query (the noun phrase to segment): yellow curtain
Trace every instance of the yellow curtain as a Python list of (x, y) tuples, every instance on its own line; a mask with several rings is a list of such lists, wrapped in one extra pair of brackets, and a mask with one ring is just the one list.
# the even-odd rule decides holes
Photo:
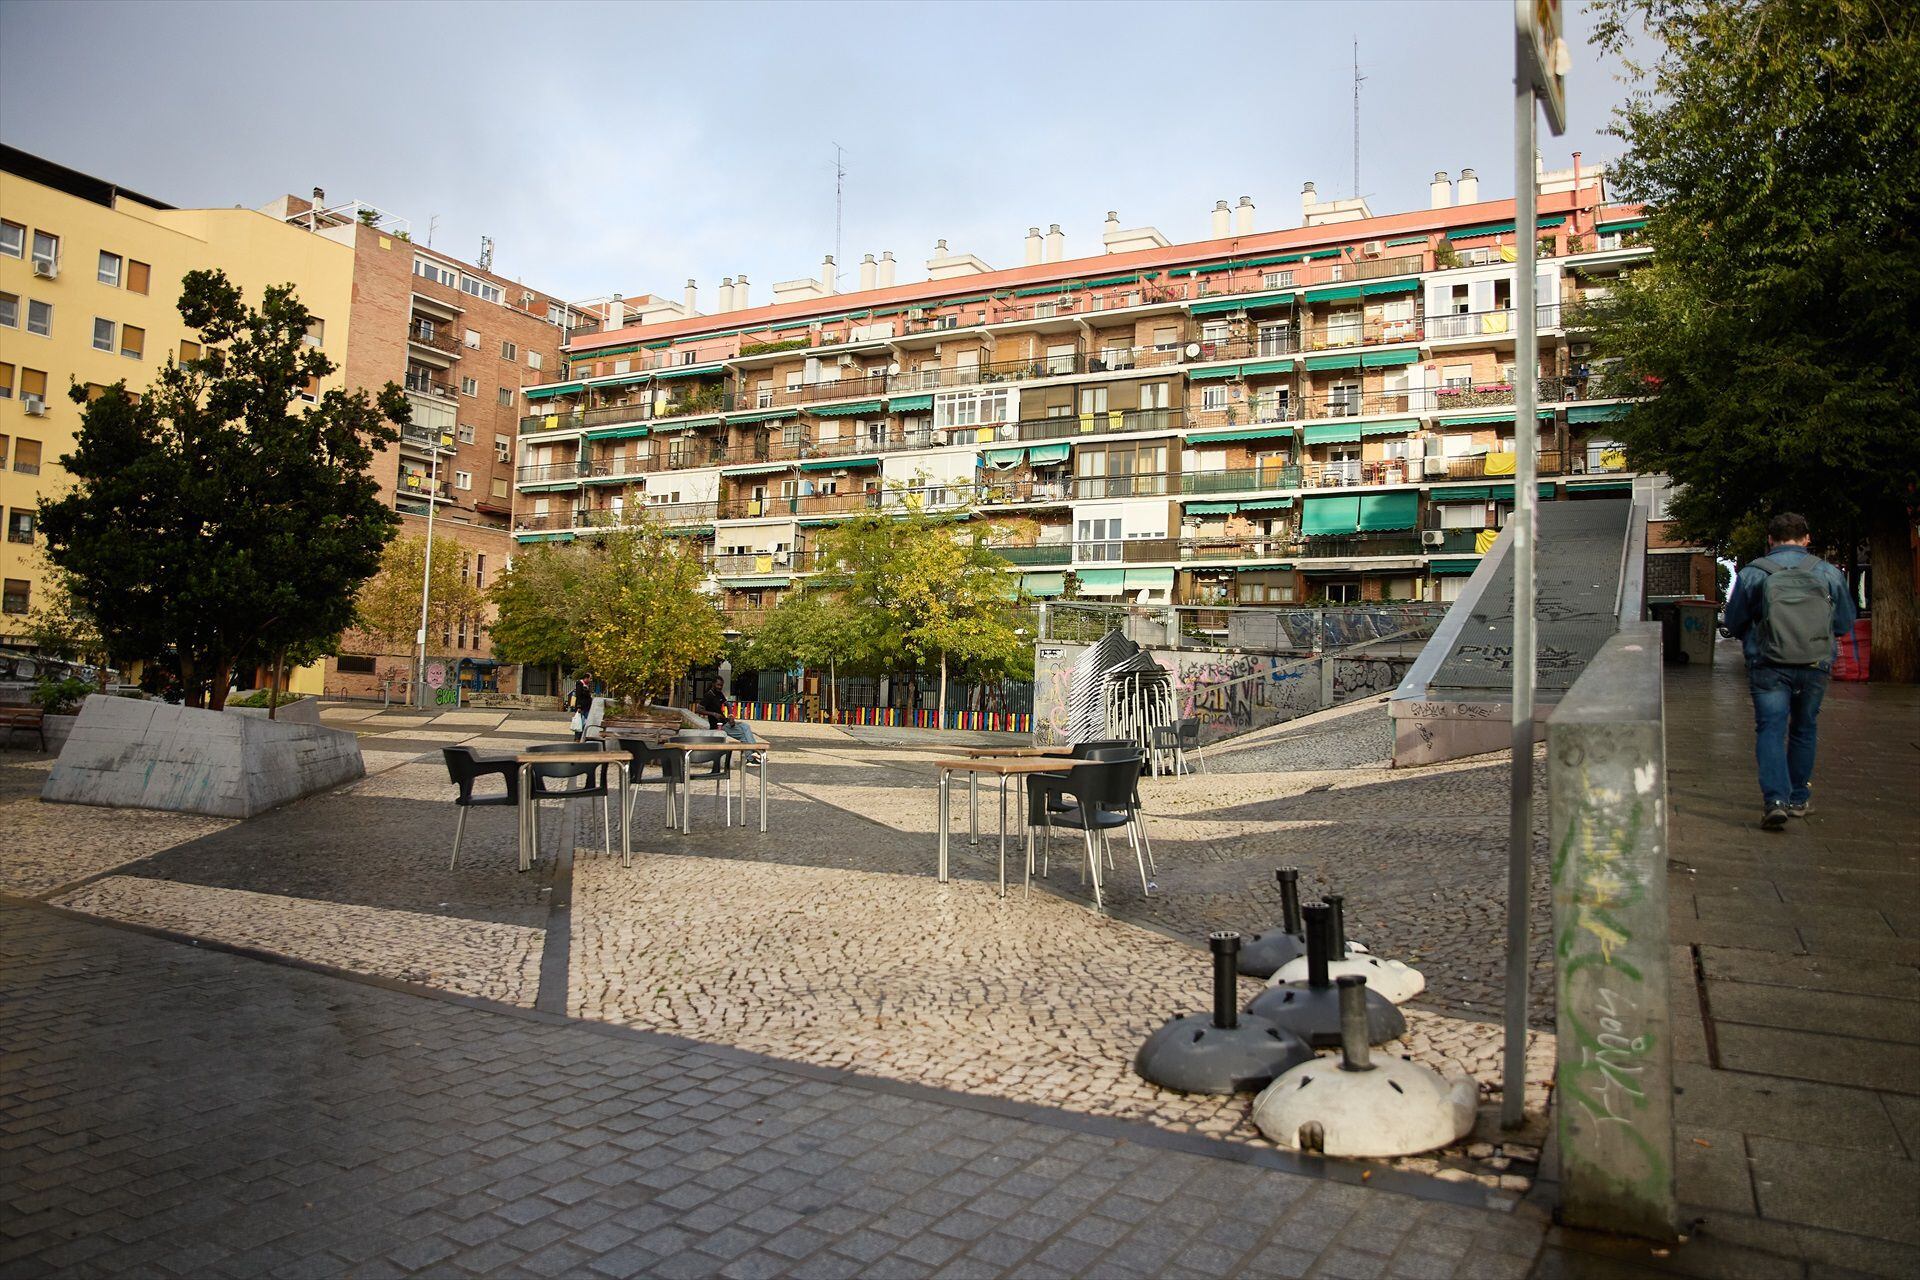
[(1517, 455), (1512, 453), (1491, 453), (1486, 456), (1484, 474), (1488, 476), (1504, 476), (1516, 474)]
[(1494, 529), (1485, 529), (1478, 532), (1476, 536), (1474, 548), (1477, 553), (1483, 554), (1490, 550), (1499, 535), (1499, 531)]

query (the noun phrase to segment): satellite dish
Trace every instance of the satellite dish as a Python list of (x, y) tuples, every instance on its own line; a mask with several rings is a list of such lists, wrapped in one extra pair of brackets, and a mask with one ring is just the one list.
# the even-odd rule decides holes
[(1198, 358), (1201, 353), (1201, 348), (1199, 344), (1195, 343), (1188, 343), (1185, 349), (1185, 354), (1188, 359), (1193, 359)]
[(887, 373), (891, 376), (896, 376), (900, 374), (901, 370), (901, 366), (897, 361), (890, 363), (887, 367)]

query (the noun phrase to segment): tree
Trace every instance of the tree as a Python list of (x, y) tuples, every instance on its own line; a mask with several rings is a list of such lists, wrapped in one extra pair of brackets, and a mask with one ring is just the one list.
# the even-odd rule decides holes
[(837, 713), (837, 681), (840, 670), (860, 671), (874, 665), (874, 656), (864, 648), (868, 635), (855, 611), (831, 592), (804, 589), (787, 594), (743, 646), (741, 660), (758, 670), (827, 669), (829, 678), (829, 717)]
[(85, 408), (74, 451), (60, 460), (77, 483), (67, 495), (41, 503), (48, 558), (68, 574), (75, 605), (94, 620), (107, 647), (119, 656), (164, 657), (176, 668), (188, 705), (221, 708), (235, 664), (268, 660), (283, 668), (288, 657), (323, 650), (353, 621), (356, 590), (374, 571), (399, 522), (369, 472), (375, 448), (398, 439), (394, 425), (409, 416), (404, 394), (391, 382), (377, 396), (331, 389), (304, 406), (295, 399), (335, 370), (332, 360), (305, 340), (312, 317), (287, 285), (268, 288), (256, 310), (219, 271), (187, 274), (178, 310), (209, 352), (198, 360), (169, 364), (143, 395), (118, 383), (90, 402), (77, 385), (71, 395)]
[(1916, 617), (1910, 539), (1920, 478), (1920, 21), (1920, 8), (1887, 0), (1597, 0), (1596, 44), (1625, 58), (1651, 47), (1651, 62), (1627, 64), (1638, 91), (1616, 113), (1612, 130), (1630, 146), (1612, 175), (1619, 194), (1650, 204), (1646, 233), (1656, 255), (1593, 311), (1595, 356), (1612, 364), (1620, 388), (1643, 393), (1619, 430), (1635, 467), (1669, 474), (1678, 488), (1672, 513), (1685, 534), (1719, 550), (1741, 551), (1770, 514), (1794, 509), (1808, 516), (1823, 544), (1847, 557), (1864, 541), (1872, 550), (1873, 678), (1910, 682), (1920, 678), (1920, 617)]
[(643, 517), (582, 542), (540, 549), (517, 560), (492, 591), (499, 612), (490, 632), (496, 652), (512, 661), (583, 664), (605, 683), (609, 693), (632, 705), (668, 692), (692, 665), (715, 659), (725, 643), (720, 617), (710, 596), (701, 590), (706, 569), (681, 539), (670, 537), (659, 524)]
[(101, 636), (99, 626), (86, 610), (75, 601), (72, 582), (64, 571), (48, 566), (44, 576), (45, 588), (28, 619), (28, 640), (37, 652), (60, 661), (89, 663), (97, 667), (99, 684), (104, 689), (113, 657)]
[[(355, 631), (378, 653), (413, 653), (421, 616), (421, 588), (427, 542), (423, 535), (407, 535), (394, 539), (384, 550), (379, 571), (363, 585), (356, 599)], [(477, 632), (484, 618), (487, 597), (461, 570), (462, 547), (452, 538), (437, 536), (433, 539), (432, 572), (427, 623), (428, 652), (446, 652), (445, 634), (459, 630)]]

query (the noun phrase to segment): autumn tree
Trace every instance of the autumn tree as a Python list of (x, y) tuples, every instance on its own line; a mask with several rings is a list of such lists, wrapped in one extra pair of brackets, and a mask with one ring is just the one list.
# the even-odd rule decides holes
[(803, 589), (789, 592), (742, 647), (742, 660), (756, 670), (826, 669), (829, 681), (829, 716), (837, 712), (837, 681), (841, 671), (860, 672), (875, 666), (875, 656), (865, 648), (870, 636), (854, 609), (830, 590)]
[(1920, 620), (1915, 609), (1911, 534), (1920, 484), (1920, 39), (1920, 7), (1885, 0), (1597, 0), (1596, 43), (1626, 60), (1634, 90), (1612, 125), (1629, 149), (1611, 174), (1618, 194), (1649, 205), (1645, 234), (1656, 252), (1593, 312), (1595, 357), (1613, 362), (1619, 390), (1642, 395), (1619, 430), (1635, 468), (1668, 473), (1678, 487), (1672, 514), (1687, 536), (1723, 551), (1750, 555), (1768, 516), (1787, 509), (1805, 513), (1824, 547), (1847, 558), (1863, 541), (1871, 548), (1872, 677), (1907, 682), (1920, 678)]
[[(404, 535), (387, 544), (378, 573), (364, 584), (357, 597), (354, 630), (373, 651), (382, 654), (413, 653), (421, 618), (421, 593), (427, 542), (423, 535)], [(432, 546), (432, 580), (428, 598), (427, 641), (428, 653), (447, 652), (446, 635), (462, 630), (477, 635), (485, 615), (487, 597), (462, 569), (463, 548), (451, 538), (435, 535)]]
[(404, 393), (391, 382), (376, 396), (335, 389), (306, 404), (298, 397), (336, 368), (323, 351), (306, 340), (313, 317), (287, 286), (268, 287), (256, 309), (221, 272), (195, 271), (185, 276), (178, 310), (208, 352), (201, 359), (169, 364), (143, 394), (118, 383), (92, 399), (76, 385), (72, 398), (83, 410), (74, 450), (60, 460), (76, 483), (66, 495), (42, 502), (40, 523), (49, 559), (67, 575), (74, 605), (93, 621), (105, 646), (118, 656), (162, 658), (176, 668), (187, 705), (221, 708), (235, 665), (286, 661), (325, 649), (352, 621), (359, 586), (375, 573), (399, 522), (369, 471), (375, 449), (398, 439), (395, 425), (409, 416)]

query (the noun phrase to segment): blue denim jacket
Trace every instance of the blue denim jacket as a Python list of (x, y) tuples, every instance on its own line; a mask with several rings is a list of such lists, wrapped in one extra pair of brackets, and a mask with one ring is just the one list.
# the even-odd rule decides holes
[[(1760, 594), (1766, 573), (1750, 565), (1738, 572), (1723, 614), (1723, 624), (1731, 634), (1741, 639), (1746, 660), (1749, 666), (1761, 663), (1759, 622), (1763, 606)], [(1834, 601), (1832, 631), (1837, 636), (1849, 633), (1857, 620), (1857, 612), (1847, 581), (1841, 571), (1825, 561), (1817, 561), (1816, 571), (1827, 581)], [(1771, 548), (1767, 556), (1786, 561), (1811, 554), (1806, 548), (1784, 543)], [(1831, 670), (1832, 657), (1819, 668)]]

